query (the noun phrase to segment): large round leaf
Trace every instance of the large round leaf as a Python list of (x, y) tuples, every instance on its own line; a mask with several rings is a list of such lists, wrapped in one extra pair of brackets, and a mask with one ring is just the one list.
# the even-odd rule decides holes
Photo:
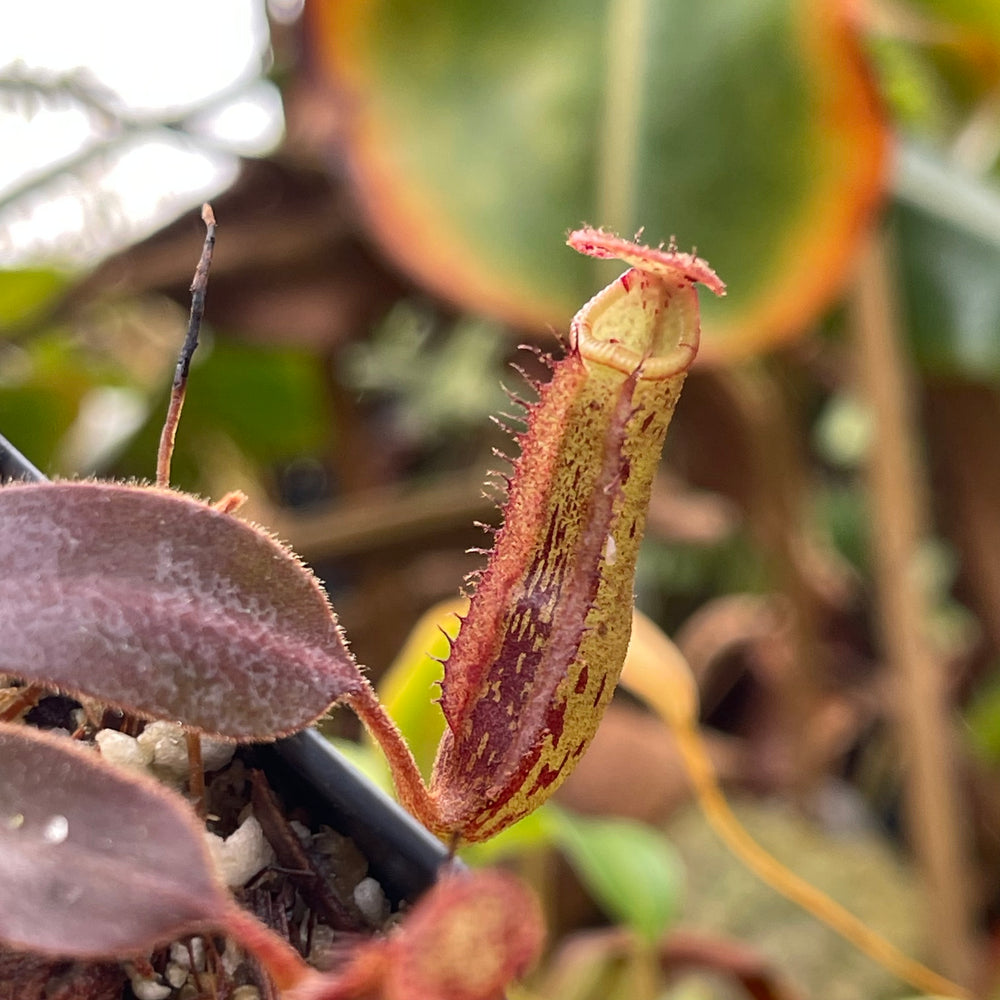
[(705, 351), (719, 355), (745, 352), (798, 331), (826, 304), (842, 282), (858, 235), (882, 191), (887, 138), (854, 38), (839, 4), (823, 0), (721, 0), (706, 5), (674, 0), (643, 4), (600, 0), (509, 1), (497, 4), (450, 0), (428, 5), (418, 0), (320, 0), (311, 6), (314, 41), (343, 98), (352, 164), (364, 203), (387, 250), (426, 284), (468, 308), (490, 310), (516, 323), (564, 328), (575, 308), (597, 285), (591, 262), (553, 250), (552, 236), (586, 220), (626, 233), (645, 225), (647, 239), (675, 235), (683, 248), (695, 244), (728, 283), (729, 298), (705, 304)]

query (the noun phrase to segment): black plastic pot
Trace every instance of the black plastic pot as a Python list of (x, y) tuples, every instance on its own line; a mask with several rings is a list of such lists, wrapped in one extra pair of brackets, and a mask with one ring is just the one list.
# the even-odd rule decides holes
[(8, 441), (4, 436), (0, 434), (0, 485), (15, 480), (44, 481), (47, 477), (39, 470)]
[[(350, 837), (369, 861), (370, 871), (393, 902), (414, 899), (435, 882), (440, 868), (448, 859), (448, 852), (441, 842), (408, 814), (339, 753), (317, 731), (307, 730), (269, 744), (257, 744), (240, 749), (247, 763), (262, 770), (289, 810), (302, 806), (318, 821)], [(45, 481), (47, 477), (0, 434), (0, 484), (14, 480)]]
[(439, 869), (448, 859), (448, 853), (443, 844), (342, 756), (316, 730), (305, 730), (271, 744), (259, 744), (246, 748), (244, 757), (264, 771), (271, 786), (279, 791), (287, 807), (303, 805), (315, 819), (350, 837), (368, 859), (371, 873), (392, 901), (413, 900), (436, 881)]

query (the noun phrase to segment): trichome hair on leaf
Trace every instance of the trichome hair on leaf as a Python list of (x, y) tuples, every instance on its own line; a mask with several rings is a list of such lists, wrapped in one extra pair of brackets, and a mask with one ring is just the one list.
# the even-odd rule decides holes
[(192, 497), (163, 489), (94, 482), (10, 485), (0, 490), (0, 619), (0, 671), (93, 699), (145, 717), (177, 720), (190, 729), (240, 740), (268, 740), (305, 727), (337, 700), (367, 684), (347, 648), (333, 612), (317, 580), (292, 553), (265, 532)]

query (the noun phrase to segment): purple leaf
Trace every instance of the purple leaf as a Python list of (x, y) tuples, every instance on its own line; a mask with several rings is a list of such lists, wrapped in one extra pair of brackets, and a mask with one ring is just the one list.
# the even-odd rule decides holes
[(270, 739), (305, 727), (339, 699), (366, 684), (347, 648), (335, 616), (316, 579), (289, 550), (260, 530), (186, 495), (152, 488), (89, 482), (8, 485), (0, 495), (0, 671), (117, 706), (140, 716), (176, 720), (193, 729), (242, 740)]
[(90, 957), (140, 953), (172, 938), (224, 923), (231, 901), (214, 876), (202, 833), (182, 799), (150, 780), (120, 773), (68, 739), (11, 724), (0, 724), (0, 935), (0, 940), (16, 948), (69, 956)]

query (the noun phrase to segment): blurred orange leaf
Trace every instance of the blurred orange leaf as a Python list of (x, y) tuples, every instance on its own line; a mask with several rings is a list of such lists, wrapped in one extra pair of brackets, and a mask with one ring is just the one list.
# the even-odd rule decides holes
[(429, 287), (466, 308), (489, 311), (520, 325), (565, 328), (575, 306), (595, 285), (594, 264), (552, 251), (551, 236), (587, 219), (628, 233), (643, 225), (652, 239), (675, 235), (682, 246), (696, 245), (728, 279), (729, 300), (705, 305), (705, 352), (720, 358), (749, 353), (801, 331), (830, 301), (846, 277), (857, 239), (883, 194), (888, 138), (844, 3), (726, 0), (704, 6), (675, 0), (647, 5), (620, 0), (468, 5), (455, 0), (429, 5), (408, 0), (321, 0), (310, 7), (312, 40), (345, 112), (348, 151), (362, 200), (386, 251)]

